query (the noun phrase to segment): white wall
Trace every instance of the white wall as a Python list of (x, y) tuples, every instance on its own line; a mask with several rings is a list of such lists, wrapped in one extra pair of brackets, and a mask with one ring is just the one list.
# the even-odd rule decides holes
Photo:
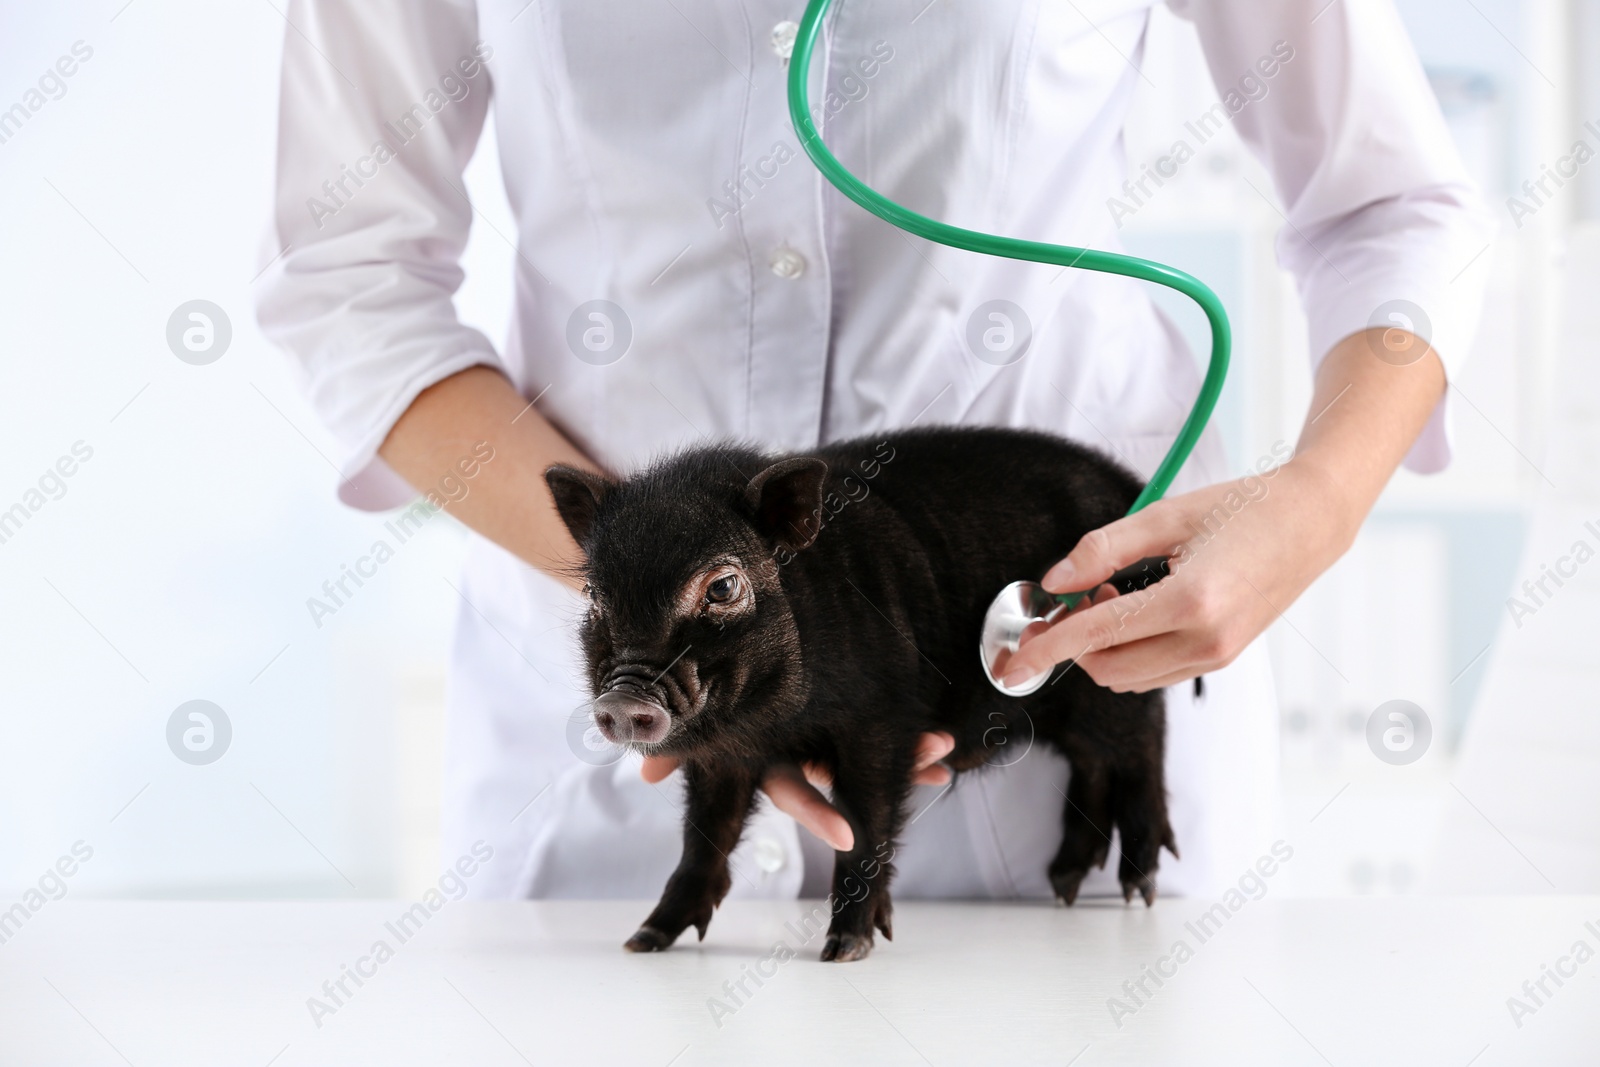
[[(7, 388), (0, 390), (0, 509), (17, 502), (79, 440), (94, 454), (0, 549), (0, 718), (0, 888), (22, 887), (79, 838), (96, 850), (73, 887), (84, 895), (388, 895), (429, 880), (434, 858), (443, 659), (457, 597), (448, 586), (463, 544), (452, 519), (434, 520), (335, 616), (316, 627), (304, 602), (370, 546), (383, 521), (336, 505), (330, 443), (299, 398), (283, 358), (259, 337), (252, 318), (252, 282), (275, 252), (263, 240), (275, 137), (277, 58), (285, 23), (272, 4), (118, 0), (8, 11), (0, 41), (0, 107), (9, 106), (79, 40), (93, 53), (0, 150), (0, 201), (4, 206), (0, 332)], [(505, 331), (510, 250), (481, 225), (470, 248), (462, 314), (496, 338)], [(178, 704), (198, 697), (222, 706), (234, 729), (228, 754), (211, 766), (184, 765), (166, 748), (165, 723)], [(200, 297), (221, 306), (233, 326), (230, 348), (210, 366), (181, 363), (166, 344), (167, 319), (178, 305)], [(468, 176), (479, 209), (509, 233), (491, 136)]]

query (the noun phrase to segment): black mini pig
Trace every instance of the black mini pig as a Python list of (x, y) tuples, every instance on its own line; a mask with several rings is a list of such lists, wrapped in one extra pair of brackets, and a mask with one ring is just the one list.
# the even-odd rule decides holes
[(849, 441), (780, 459), (737, 445), (693, 448), (620, 482), (559, 465), (546, 472), (558, 511), (585, 553), (590, 611), (581, 628), (597, 727), (612, 741), (680, 760), (687, 790), (683, 854), (657, 906), (625, 946), (634, 951), (663, 951), (691, 924), (701, 936), (731, 883), (728, 865), (764, 775), (774, 763), (814, 761), (832, 771), (832, 800), (854, 830), (854, 850), (836, 855), (833, 917), (821, 959), (847, 961), (869, 954), (875, 927), (891, 938), (890, 857), (905, 820), (915, 746), (924, 731), (948, 731), (957, 741), (947, 763), (958, 772), (982, 767), (1003, 745), (1032, 736), (1055, 747), (1071, 762), (1062, 844), (1047, 871), (1058, 897), (1070, 905), (1090, 867), (1104, 866), (1113, 828), (1120, 834), (1123, 895), (1153, 901), (1159, 848), (1175, 851), (1163, 784), (1164, 709), (1161, 692), (1114, 694), (1075, 668), (1023, 699), (999, 694), (985, 678), (978, 656), (981, 624), (992, 597), (1013, 579), (1038, 577), (1089, 532), (1124, 515), (1142, 487), (1134, 476), (1093, 450), (1040, 432), (940, 427)]

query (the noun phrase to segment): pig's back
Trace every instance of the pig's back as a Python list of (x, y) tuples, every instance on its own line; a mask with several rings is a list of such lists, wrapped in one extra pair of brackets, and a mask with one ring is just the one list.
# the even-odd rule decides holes
[(941, 670), (979, 677), (976, 650), (982, 618), (997, 591), (1017, 579), (1039, 579), (1052, 564), (1066, 555), (1083, 535), (1126, 514), (1143, 485), (1135, 475), (1097, 451), (1049, 434), (1017, 429), (950, 427), (891, 433), (836, 443), (816, 452), (830, 465), (824, 527), (815, 544), (800, 555), (810, 557), (815, 581), (846, 579), (898, 628), (915, 635), (919, 652)]

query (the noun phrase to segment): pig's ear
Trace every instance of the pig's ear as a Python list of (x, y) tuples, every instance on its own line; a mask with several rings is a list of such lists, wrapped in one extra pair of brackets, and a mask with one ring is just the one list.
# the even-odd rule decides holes
[(583, 543), (590, 531), (601, 501), (614, 484), (603, 476), (589, 471), (558, 464), (546, 469), (545, 477), (559, 514), (576, 541)]
[(822, 503), (822, 486), (828, 470), (826, 463), (814, 457), (796, 457), (773, 464), (751, 478), (745, 496), (755, 512), (757, 527), (778, 545), (791, 551), (798, 551), (810, 545), (820, 532)]

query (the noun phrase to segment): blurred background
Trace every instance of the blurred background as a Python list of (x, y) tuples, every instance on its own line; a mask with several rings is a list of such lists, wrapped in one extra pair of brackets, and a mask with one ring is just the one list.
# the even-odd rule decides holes
[[(69, 68), (22, 118), (0, 123), (0, 305), (0, 441), (0, 899), (13, 899), (78, 839), (94, 850), (71, 887), (81, 897), (330, 897), (407, 895), (436, 880), (443, 675), (464, 533), (449, 517), (430, 522), (333, 616), (313, 620), (305, 602), (368, 550), (386, 520), (337, 505), (332, 446), (253, 323), (253, 285), (279, 251), (263, 242), (273, 170), (281, 4), (158, 0), (25, 5), (12, 0), (0, 40), (0, 110), (25, 99), (44, 73)], [(1284, 824), (1309, 841), (1285, 888), (1306, 895), (1598, 890), (1600, 717), (1594, 716), (1600, 575), (1575, 544), (1600, 552), (1600, 485), (1584, 461), (1600, 461), (1600, 377), (1591, 353), (1600, 313), (1600, 67), (1600, 0), (1398, 0), (1461, 153), (1502, 221), (1477, 349), (1454, 389), (1455, 464), (1440, 476), (1397, 475), (1357, 544), (1268, 634), (1282, 705)], [(1273, 261), (1279, 216), (1266, 175), (1225, 129), (1125, 224), (1129, 249), (1199, 274), (1225, 298), (1237, 332), (1236, 362), (1217, 420), (1238, 470), (1296, 435), (1311, 392), (1303, 324), (1290, 280)], [(1164, 89), (1143, 85), (1128, 132), (1129, 170), (1155, 163), (1216, 95), (1190, 27), (1158, 7), (1144, 57)], [(499, 339), (509, 318), (512, 230), (491, 123), (466, 178), (478, 211), (459, 305), (463, 319)], [(212, 304), (211, 363), (174, 359), (168, 324), (192, 300)], [(1412, 745), (1383, 759), (1368, 733), (1375, 710), (1406, 700)], [(205, 721), (214, 764), (178, 759), (183, 731)], [(1198, 314), (1158, 293), (1199, 354), (1208, 348)], [(1560, 170), (1535, 203), (1522, 186)]]

